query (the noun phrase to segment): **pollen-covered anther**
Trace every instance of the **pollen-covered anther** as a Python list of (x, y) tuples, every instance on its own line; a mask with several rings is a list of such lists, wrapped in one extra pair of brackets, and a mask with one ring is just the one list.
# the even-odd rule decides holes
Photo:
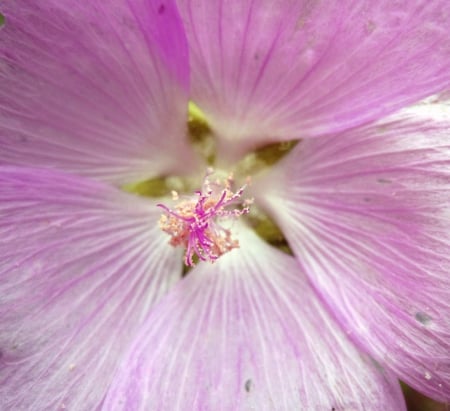
[(173, 246), (181, 246), (186, 249), (185, 264), (193, 267), (195, 254), (202, 261), (214, 262), (222, 255), (240, 246), (238, 240), (233, 238), (230, 230), (219, 224), (226, 219), (235, 219), (249, 212), (249, 208), (253, 200), (249, 199), (242, 201), (241, 197), (247, 185), (243, 185), (237, 192), (232, 192), (233, 176), (229, 175), (225, 182), (218, 179), (211, 183), (210, 177), (213, 173), (213, 169), (208, 169), (201, 190), (195, 191), (195, 196), (181, 200), (177, 192), (172, 192), (172, 199), (180, 202), (171, 209), (162, 203), (157, 205), (166, 211), (161, 217), (159, 223), (162, 230), (171, 236), (169, 243)]

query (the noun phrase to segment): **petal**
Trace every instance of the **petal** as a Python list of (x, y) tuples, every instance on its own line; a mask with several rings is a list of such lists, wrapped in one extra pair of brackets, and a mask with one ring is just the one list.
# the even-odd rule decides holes
[(156, 224), (159, 212), (154, 204), (119, 192), (100, 184), (46, 170), (0, 168), (0, 386), (1, 408), (11, 410), (60, 410), (92, 411), (98, 407), (105, 394), (115, 367), (150, 307), (180, 278), (181, 256), (166, 245), (167, 240)]
[(450, 400), (450, 216), (449, 212), (450, 196), (450, 106), (441, 104), (423, 104), (404, 111), (383, 122), (340, 135), (303, 141), (273, 172), (255, 186), (256, 199), (263, 202), (281, 227), (301, 265), (315, 287), (345, 327), (363, 347), (382, 363), (394, 370), (397, 376), (418, 390), (438, 400)]
[(342, 130), (373, 120), (440, 90), (449, 84), (450, 74), (448, 67), (450, 56), (450, 4), (447, 0), (402, 2), (363, 0), (332, 0), (326, 1), (286, 0), (177, 0), (186, 27), (191, 54), (193, 98), (203, 110), (223, 143), (224, 148), (239, 154), (255, 145), (268, 142), (309, 137)]
[(201, 264), (186, 277), (151, 313), (113, 383), (104, 404), (104, 410), (209, 410), (213, 411), (256, 410), (378, 410), (394, 411), (405, 410), (398, 383), (358, 352), (323, 308), (302, 276), (294, 259), (266, 245), (253, 232), (241, 235), (242, 248), (223, 256), (216, 264)]
[[(0, 10), (7, 17), (0, 38), (0, 164), (52, 167), (117, 183), (133, 182), (167, 172), (171, 172), (190, 165), (185, 141), (187, 112), (188, 64), (185, 36), (175, 7), (172, 0), (132, 0), (106, 1), (50, 0), (38, 3), (33, 0), (0, 1)], [(186, 161), (180, 163), (176, 158), (181, 152)]]

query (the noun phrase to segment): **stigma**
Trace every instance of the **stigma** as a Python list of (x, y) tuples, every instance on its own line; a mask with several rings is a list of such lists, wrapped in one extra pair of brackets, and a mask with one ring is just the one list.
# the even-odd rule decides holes
[(195, 191), (193, 196), (182, 199), (176, 191), (172, 191), (172, 199), (178, 202), (172, 209), (163, 204), (157, 205), (165, 211), (159, 221), (160, 229), (171, 236), (169, 244), (175, 247), (181, 246), (185, 248), (185, 254), (184, 261), (187, 266), (194, 266), (196, 259), (213, 263), (222, 255), (234, 249), (239, 247), (239, 241), (233, 237), (230, 229), (223, 226), (226, 221), (236, 219), (249, 212), (252, 199), (243, 200), (242, 196), (248, 184), (245, 184), (235, 192), (231, 191), (234, 183), (232, 174), (223, 180), (217, 179), (212, 181), (211, 177), (214, 173), (213, 168), (208, 168), (200, 190)]

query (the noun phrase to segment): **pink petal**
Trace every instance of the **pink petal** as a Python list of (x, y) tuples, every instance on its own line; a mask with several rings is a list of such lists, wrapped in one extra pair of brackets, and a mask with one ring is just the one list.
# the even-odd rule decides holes
[(152, 306), (172, 285), (180, 276), (181, 256), (166, 245), (166, 239), (156, 222), (160, 212), (154, 203), (123, 194), (103, 185), (49, 171), (9, 168), (0, 168), (0, 372), (0, 386), (1, 410), (61, 410), (92, 411), (98, 407), (104, 396), (116, 366), (142, 320)]
[[(234, 156), (257, 144), (288, 139), (309, 137), (342, 130), (373, 120), (440, 90), (449, 84), (450, 34), (450, 4), (449, 0), (397, 2), (389, 0), (338, 0), (332, 1), (278, 0), (178, 0), (180, 11), (185, 22), (191, 54), (193, 98), (206, 113), (218, 135), (223, 139), (224, 149), (235, 150)], [(229, 142), (236, 142), (240, 145), (230, 146)]]
[[(7, 17), (0, 36), (0, 164), (53, 167), (117, 183), (132, 182), (159, 174), (184, 169), (189, 165), (189, 154), (186, 150), (185, 129), (187, 108), (188, 70), (187, 47), (181, 24), (173, 0), (88, 0), (49, 0), (38, 2), (31, 0), (0, 1), (0, 11)], [(181, 152), (186, 161), (180, 163), (176, 158)]]
[(378, 360), (393, 370), (397, 376), (418, 390), (438, 400), (450, 400), (450, 170), (450, 105), (430, 104), (413, 107), (377, 124), (340, 135), (303, 141), (272, 174), (255, 186), (256, 199), (263, 202), (282, 228), (302, 267), (324, 300), (354, 338)]
[(246, 410), (374, 410), (396, 411), (405, 410), (398, 383), (370, 360), (358, 352), (323, 308), (301, 274), (294, 259), (266, 245), (252, 232), (240, 236), (242, 249), (230, 252), (213, 265), (201, 264), (186, 277), (154, 310), (147, 320), (112, 385), (104, 404), (103, 410), (181, 410), (223, 411)]

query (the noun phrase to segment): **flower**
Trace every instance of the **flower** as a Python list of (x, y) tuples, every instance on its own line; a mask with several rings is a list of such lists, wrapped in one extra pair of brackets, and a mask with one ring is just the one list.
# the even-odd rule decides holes
[[(395, 1), (211, 0), (94, 0), (87, 2), (71, 0), (1, 0), (0, 8), (5, 20), (0, 32), (0, 396), (3, 409), (20, 410), (383, 410), (405, 410), (398, 378), (438, 400), (450, 400), (450, 256), (450, 183), (449, 104), (445, 95), (411, 106), (419, 100), (447, 89), (450, 82), (450, 4), (447, 0), (399, 2)], [(245, 191), (250, 210), (223, 229), (240, 241), (216, 252), (204, 222), (217, 228), (226, 210), (208, 212), (245, 184), (246, 177), (253, 177)], [(158, 223), (164, 213), (189, 219), (190, 226), (181, 225), (180, 245), (194, 232), (201, 241), (197, 253), (203, 258), (183, 277), (183, 249), (173, 247)], [(237, 163), (234, 189), (201, 190), (201, 178), (210, 164), (228, 174)], [(205, 119), (194, 118), (195, 129), (187, 139), (186, 115), (189, 99), (201, 108)], [(170, 204), (170, 190), (195, 195), (180, 210)], [(270, 230), (288, 244), (290, 254), (270, 244)], [(266, 229), (254, 229), (251, 213)], [(174, 227), (161, 223), (174, 239)], [(194, 264), (189, 251), (185, 261)], [(151, 196), (136, 196), (146, 190)]]

